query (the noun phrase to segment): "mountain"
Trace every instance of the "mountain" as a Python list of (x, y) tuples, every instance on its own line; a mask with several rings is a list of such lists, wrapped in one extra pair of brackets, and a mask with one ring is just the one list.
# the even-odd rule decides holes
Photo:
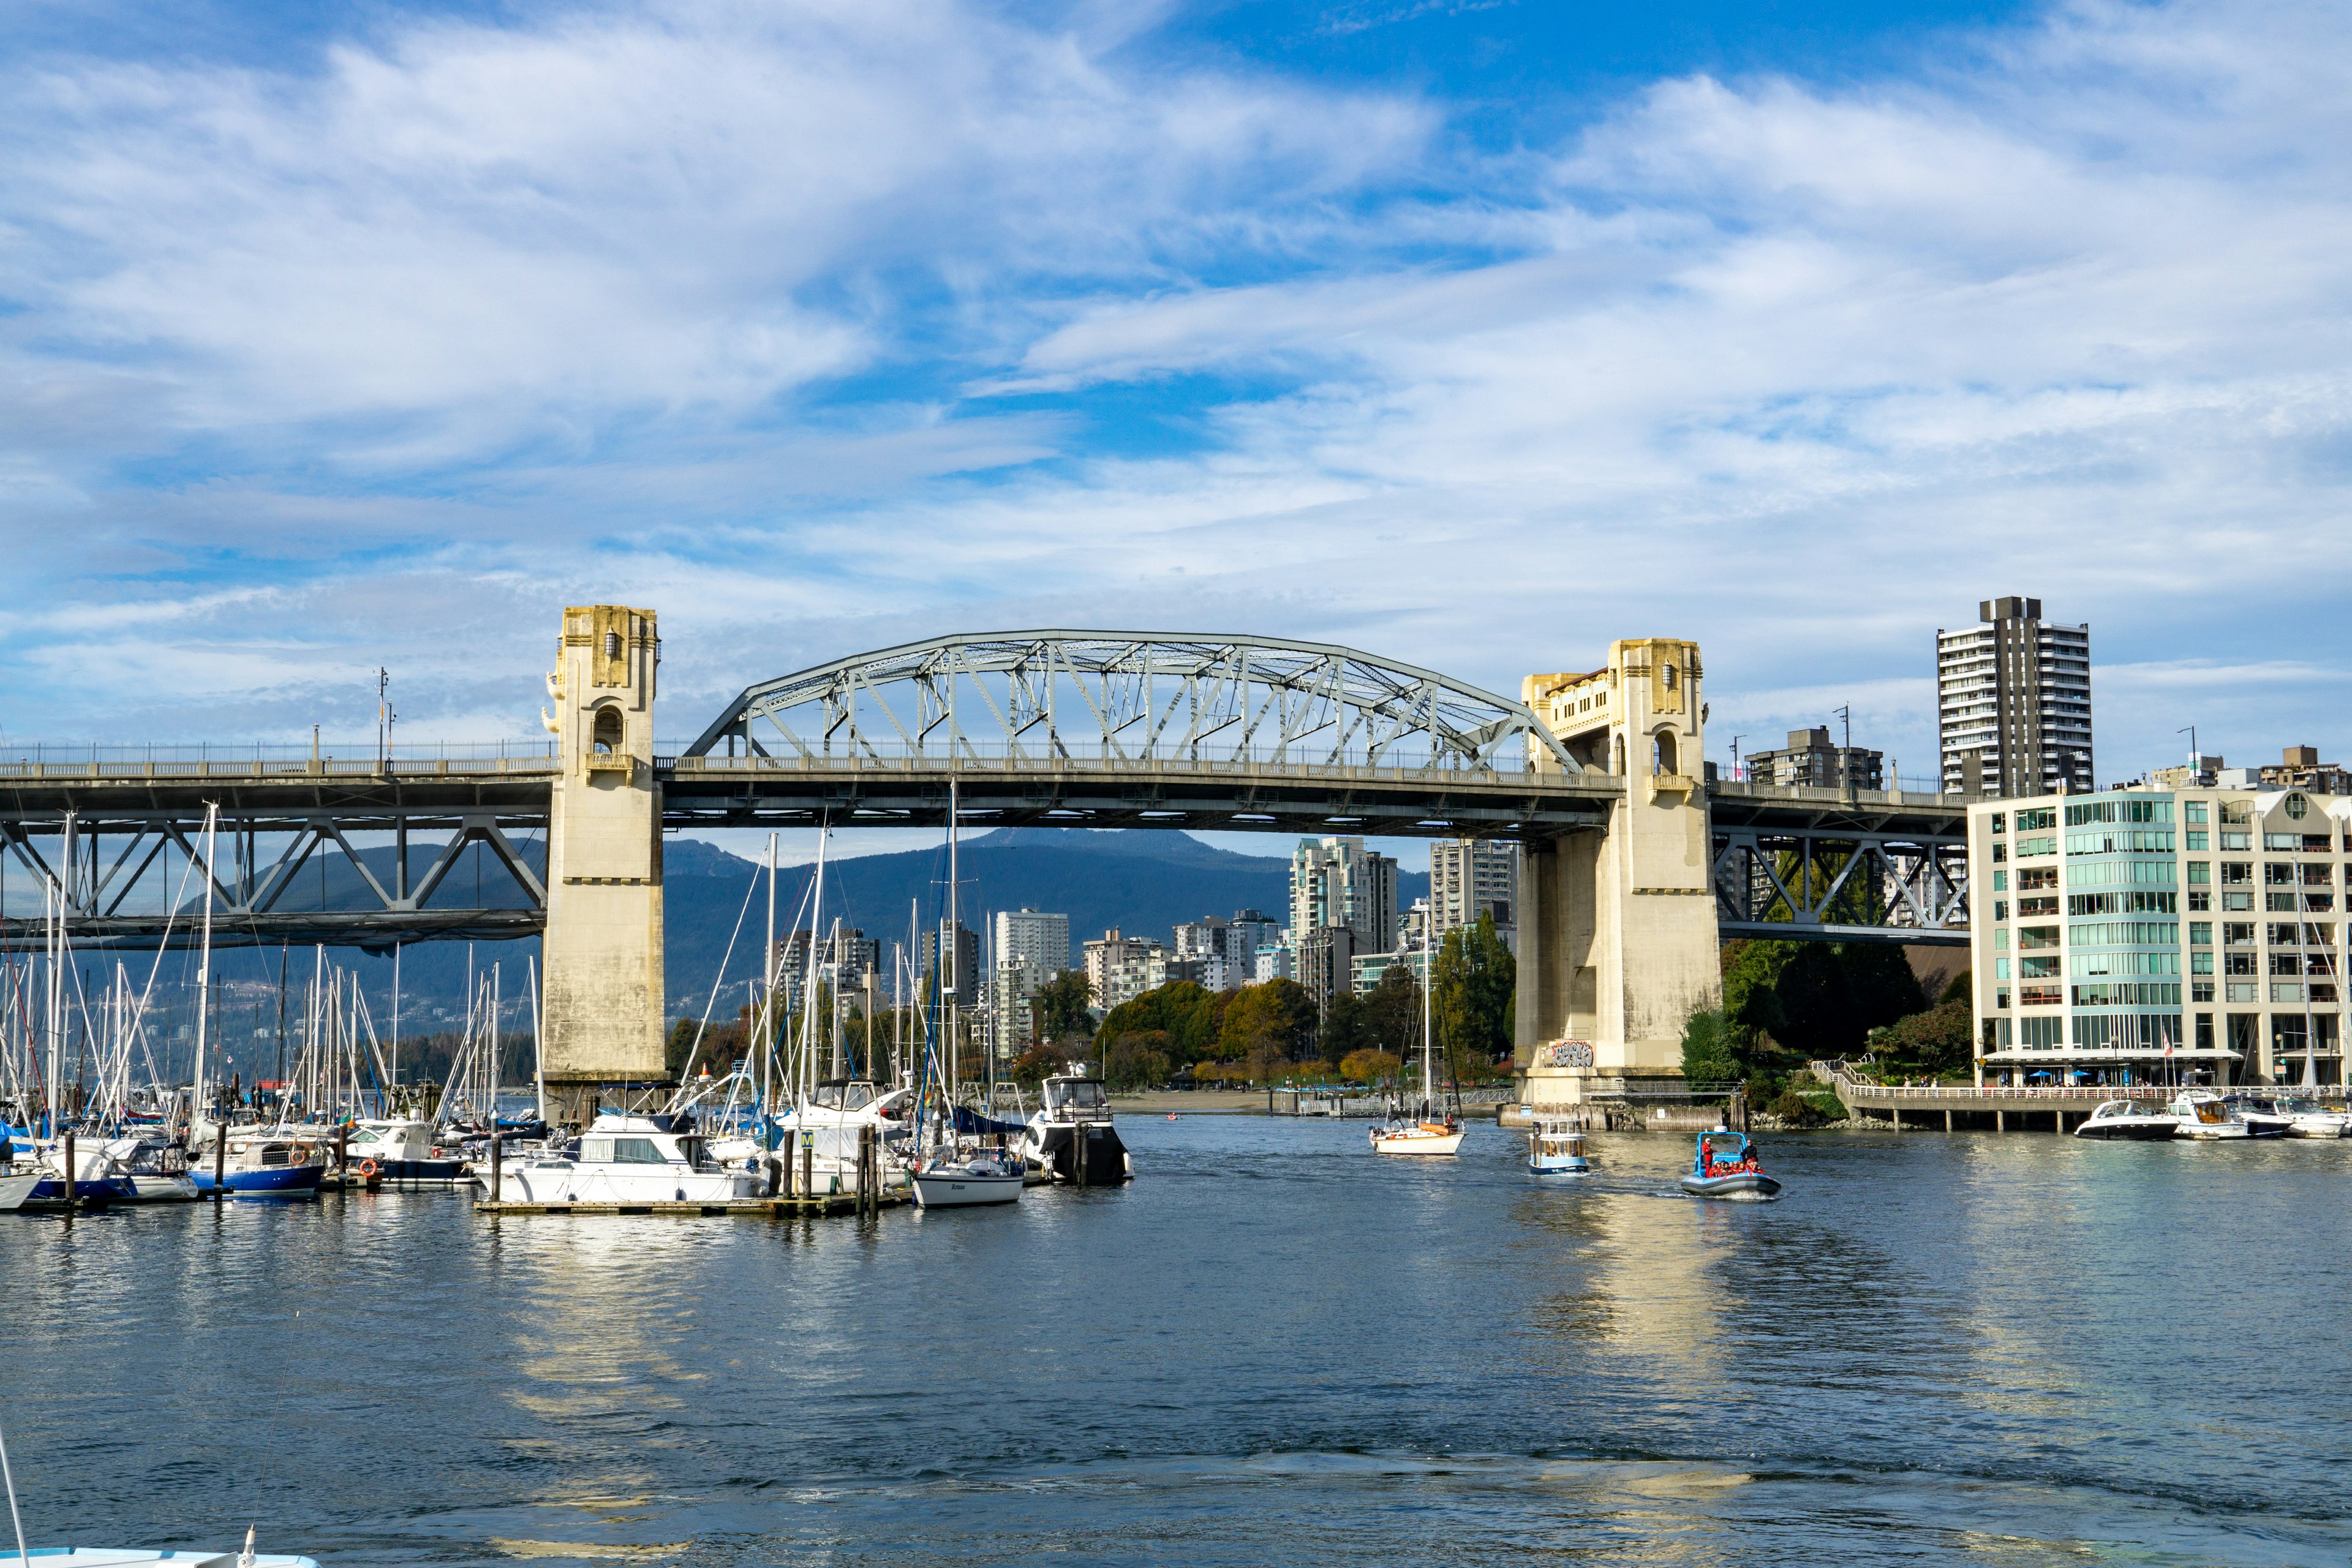
[[(1165, 942), (1177, 923), (1254, 907), (1280, 921), (1288, 918), (1288, 858), (1222, 850), (1175, 830), (1003, 828), (966, 840), (960, 850), (960, 915), (976, 931), (994, 910), (1031, 908), (1070, 915), (1073, 947), (1112, 928)], [(699, 1014), (726, 958), (724, 983), (732, 987), (759, 973), (766, 921), (763, 868), (698, 839), (670, 838), (664, 844), (665, 951), (669, 1011)], [(945, 846), (937, 843), (915, 850), (830, 861), (825, 869), (824, 924), (835, 917), (889, 945), (908, 939), (910, 902), (926, 928), (941, 916), (947, 875)], [(405, 1036), (453, 1026), (463, 1016), (468, 963), (467, 943), (404, 943), (401, 955), (402, 1032)], [(516, 907), (521, 902), (495, 857), (476, 847), (445, 879), (427, 907)], [(281, 910), (364, 907), (372, 900), (350, 862), (335, 853), (308, 866), (277, 905)], [(538, 958), (539, 942), (474, 943), (470, 962), (478, 974), (498, 963), (506, 996), (526, 995), (526, 961)], [(345, 948), (328, 952), (327, 963), (357, 969), (382, 1028), (389, 1026), (390, 954)], [(247, 948), (222, 953), (216, 966), (225, 982), (276, 984), (278, 955)], [(814, 865), (784, 868), (777, 879), (778, 929), (793, 929), (814, 877)], [(380, 881), (391, 885), (393, 851), (385, 847), (362, 850), (360, 859)], [(1427, 895), (1428, 873), (1399, 871), (1400, 905)], [(298, 987), (312, 970), (310, 955), (296, 952), (287, 964)], [(411, 876), (421, 875), (433, 851), (421, 845), (411, 851)], [(543, 872), (543, 847), (520, 847), (535, 871)], [(529, 1028), (526, 1010), (509, 1026)]]

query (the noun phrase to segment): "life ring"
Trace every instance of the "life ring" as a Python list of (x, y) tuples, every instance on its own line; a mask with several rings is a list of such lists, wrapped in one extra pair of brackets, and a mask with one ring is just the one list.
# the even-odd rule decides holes
[(380, 1168), (373, 1158), (363, 1158), (358, 1164), (356, 1168), (358, 1173), (362, 1179), (373, 1180), (378, 1175)]

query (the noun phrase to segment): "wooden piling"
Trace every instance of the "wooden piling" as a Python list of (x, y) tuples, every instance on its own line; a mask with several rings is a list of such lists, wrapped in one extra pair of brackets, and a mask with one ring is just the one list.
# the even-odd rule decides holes
[(805, 1198), (814, 1198), (816, 1194), (814, 1185), (814, 1135), (810, 1131), (803, 1131), (800, 1135), (802, 1143), (801, 1153), (800, 1195)]
[(63, 1140), (63, 1156), (64, 1162), (63, 1186), (65, 1204), (68, 1212), (74, 1206), (77, 1195), (76, 1167), (76, 1138), (72, 1131), (67, 1131)]
[(490, 1175), (488, 1185), (490, 1200), (494, 1204), (500, 1201), (502, 1187), (501, 1155), (502, 1139), (494, 1123), (488, 1143)]
[(214, 1152), (214, 1198), (216, 1203), (222, 1201), (226, 1194), (225, 1173), (226, 1142), (226, 1128), (215, 1121), (215, 1145)]

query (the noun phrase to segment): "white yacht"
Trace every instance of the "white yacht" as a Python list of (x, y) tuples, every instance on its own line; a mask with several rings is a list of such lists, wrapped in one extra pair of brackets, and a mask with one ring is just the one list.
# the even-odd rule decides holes
[(576, 1156), (547, 1155), (500, 1162), (501, 1199), (538, 1204), (715, 1203), (761, 1196), (765, 1179), (754, 1162), (721, 1166), (711, 1158), (701, 1137), (679, 1119), (667, 1115), (635, 1116), (610, 1112), (599, 1115), (580, 1139)]
[(2219, 1095), (2200, 1088), (2184, 1091), (2167, 1109), (2176, 1123), (2172, 1136), (2200, 1140), (2237, 1140), (2252, 1135), (2244, 1119)]
[(2237, 1091), (2225, 1097), (2225, 1102), (2246, 1122), (2250, 1137), (2286, 1137), (2292, 1131), (2294, 1118), (2280, 1112), (2267, 1096)]
[(1041, 1088), (1041, 1106), (1024, 1130), (1022, 1150), (1029, 1161), (1045, 1168), (1059, 1182), (1094, 1184), (1124, 1182), (1133, 1176), (1132, 1162), (1113, 1124), (1113, 1116), (1102, 1081), (1080, 1073), (1065, 1073), (1047, 1078)]
[(2145, 1141), (2168, 1139), (2174, 1136), (2179, 1119), (2174, 1114), (2154, 1110), (2144, 1101), (2119, 1099), (2102, 1102), (2085, 1121), (2072, 1130), (2075, 1137), (2097, 1141)]
[(474, 1182), (463, 1161), (436, 1143), (435, 1125), (423, 1118), (360, 1119), (352, 1127), (345, 1149), (349, 1168), (369, 1185), (451, 1186)]
[(1025, 1162), (1016, 1151), (991, 1150), (974, 1153), (945, 1151), (909, 1168), (908, 1176), (916, 1204), (924, 1208), (1012, 1204), (1021, 1199), (1026, 1180)]
[(2290, 1095), (2278, 1098), (2274, 1102), (2275, 1112), (2289, 1118), (2288, 1135), (2295, 1138), (2335, 1139), (2352, 1134), (2352, 1114), (2342, 1109), (2329, 1107), (2309, 1098)]
[(15, 1174), (16, 1168), (13, 1164), (0, 1166), (0, 1213), (10, 1213), (20, 1209), (43, 1178), (37, 1170)]

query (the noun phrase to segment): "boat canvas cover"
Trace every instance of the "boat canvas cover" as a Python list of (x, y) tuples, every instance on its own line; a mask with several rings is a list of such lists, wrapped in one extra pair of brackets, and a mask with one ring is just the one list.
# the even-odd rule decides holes
[(1002, 1134), (1010, 1136), (1023, 1133), (1026, 1130), (1022, 1122), (1002, 1121), (988, 1117), (969, 1107), (958, 1106), (954, 1112), (954, 1129), (958, 1135), (981, 1135)]

